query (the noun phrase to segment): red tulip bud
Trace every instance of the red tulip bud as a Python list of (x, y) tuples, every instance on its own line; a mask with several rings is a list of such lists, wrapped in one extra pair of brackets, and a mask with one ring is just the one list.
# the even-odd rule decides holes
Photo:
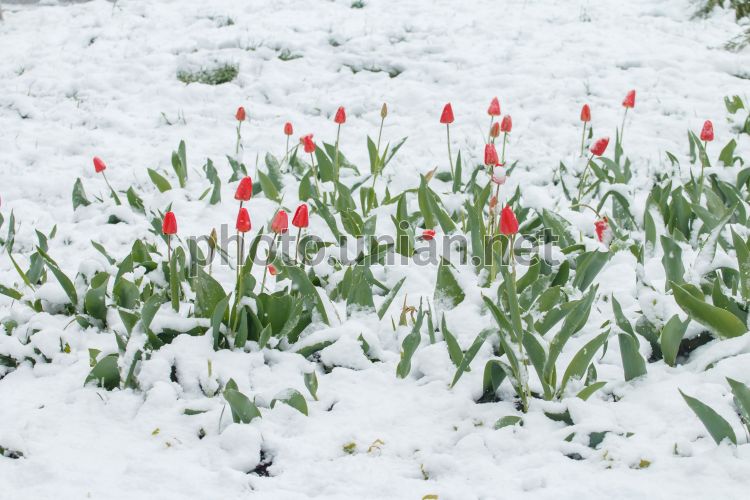
[(710, 120), (705, 120), (700, 136), (700, 139), (703, 141), (709, 142), (714, 140), (714, 134), (713, 125)]
[(247, 209), (243, 207), (239, 211), (236, 222), (236, 228), (238, 232), (245, 233), (251, 230), (251, 223), (249, 215)]
[(501, 122), (500, 131), (506, 133), (510, 133), (512, 129), (512, 119), (510, 115), (505, 115), (507, 116), (504, 116)]
[(605, 239), (608, 239), (609, 234), (608, 230), (609, 228), (608, 219), (605, 215), (602, 219), (596, 220), (594, 224), (597, 237), (600, 242), (605, 242)]
[(590, 150), (593, 155), (598, 156), (603, 155), (607, 148), (609, 141), (608, 137), (598, 139), (591, 147)]
[(336, 113), (334, 118), (334, 122), (340, 125), (345, 123), (346, 121), (346, 115), (345, 110), (343, 106), (342, 106), (340, 107), (339, 107)]
[(272, 222), (271, 227), (272, 231), (278, 234), (280, 233), (284, 233), (288, 231), (288, 217), (287, 213), (283, 210), (279, 210)]
[(293, 134), (293, 127), (291, 122), (286, 122), (284, 126), (284, 134), (288, 136), (294, 135)]
[(163, 235), (172, 235), (177, 233), (177, 224), (175, 216), (172, 211), (168, 211), (164, 216), (162, 228)]
[(498, 99), (499, 98), (495, 97), (491, 100), (491, 102), (488, 109), (488, 115), (493, 116), (500, 116), (501, 114), (500, 104)]
[(511, 207), (507, 205), (501, 211), (500, 221), (500, 225), (499, 229), (502, 234), (508, 236), (518, 233), (519, 225), (516, 217)]
[(306, 134), (308, 135), (302, 136), (300, 140), (303, 146), (305, 153), (313, 153), (316, 148), (315, 144), (313, 140), (313, 134)]
[(93, 162), (95, 169), (95, 173), (100, 173), (107, 169), (106, 165), (101, 158), (97, 157), (93, 157)]
[(268, 271), (271, 276), (276, 276), (278, 272), (274, 265), (272, 264), (268, 264)]
[(494, 138), (498, 138), (500, 131), (500, 124), (499, 122), (495, 122), (492, 126), (490, 130), (490, 136)]
[(636, 92), (635, 90), (630, 90), (627, 94), (622, 103), (622, 105), (626, 108), (634, 108), (635, 104)]
[(296, 210), (292, 220), (292, 225), (298, 228), (304, 228), (308, 227), (309, 223), (309, 217), (307, 204), (303, 204), (299, 205)]
[(246, 120), (246, 112), (244, 108), (245, 107), (240, 106), (237, 110), (235, 116), (237, 120), (241, 122)]
[(422, 235), (422, 239), (425, 240), (430, 240), (434, 239), (436, 232), (432, 229), (427, 229), (423, 231)]
[(494, 166), (499, 163), (498, 154), (494, 145), (490, 143), (485, 145), (484, 158), (484, 164), (490, 166)]
[(253, 190), (253, 186), (251, 178), (248, 175), (240, 180), (240, 182), (235, 193), (234, 198), (239, 201), (247, 201), (251, 198)]
[(451, 104), (447, 103), (444, 107), (440, 119), (440, 124), (450, 124), (454, 122), (454, 116)]
[(591, 118), (591, 113), (590, 108), (588, 104), (584, 104), (581, 110), (580, 118), (582, 122), (590, 122)]

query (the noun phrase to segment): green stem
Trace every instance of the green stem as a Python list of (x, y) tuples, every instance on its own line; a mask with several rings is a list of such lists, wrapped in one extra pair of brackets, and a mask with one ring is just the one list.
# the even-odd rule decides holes
[(167, 237), (168, 249), (168, 263), (172, 262), (171, 261), (171, 235), (168, 235)]
[(286, 142), (286, 149), (284, 158), (282, 162), (283, 163), (288, 159), (289, 155), (289, 144), (290, 136), (287, 135)]
[(624, 144), (623, 143), (624, 137), (624, 128), (626, 120), (628, 109), (626, 106), (622, 122), (620, 134), (620, 145)]
[(505, 132), (503, 137), (503, 141), (501, 157), (501, 162), (504, 167), (505, 164), (505, 153), (506, 149), (507, 137), (508, 133), (506, 132)]
[(452, 156), (451, 152), (450, 137), (450, 133), (449, 124), (446, 124), (447, 138), (447, 144), (449, 160), (450, 166), (451, 176), (453, 179), (454, 175), (454, 170)]
[(334, 165), (334, 191), (333, 196), (335, 201), (337, 194), (337, 189), (339, 178), (339, 144), (341, 125), (339, 124), (337, 129), (337, 133), (335, 146)]
[(238, 156), (240, 147), (241, 137), (241, 121), (238, 121), (237, 130), (236, 128), (237, 136), (236, 147), (235, 156)]
[(583, 129), (581, 143), (581, 149), (580, 156), (583, 157), (584, 155), (585, 136), (587, 124), (585, 121), (583, 124)]
[(299, 262), (299, 250), (300, 240), (302, 228), (300, 227), (299, 226), (296, 240), (295, 261), (295, 262)]
[(488, 143), (494, 143), (494, 141), (491, 134), (492, 134), (492, 127), (494, 123), (494, 118), (491, 114), (490, 119), (490, 123), (488, 133)]
[(315, 180), (316, 187), (318, 191), (319, 194), (322, 193), (318, 180), (318, 175), (317, 168), (315, 162), (313, 153), (311, 153), (310, 152), (313, 175)]
[(593, 159), (594, 155), (592, 153), (587, 162), (583, 173), (579, 185), (578, 195), (576, 199), (577, 205), (581, 205), (581, 199), (583, 194), (583, 190), (588, 173), (589, 169), (589, 164)]
[(270, 257), (271, 249), (275, 244), (277, 235), (274, 235), (274, 238), (268, 252), (268, 254), (265, 265), (264, 270), (261, 287), (261, 293), (263, 293), (265, 289), (265, 283), (268, 269), (269, 261), (268, 257)]

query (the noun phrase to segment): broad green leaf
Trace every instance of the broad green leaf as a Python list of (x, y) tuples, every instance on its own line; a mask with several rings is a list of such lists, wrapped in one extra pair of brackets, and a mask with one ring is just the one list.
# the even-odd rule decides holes
[(218, 351), (220, 340), (220, 329), (228, 308), (229, 296), (226, 296), (218, 302), (215, 307), (211, 317), (211, 330), (212, 332), (214, 349)]
[(149, 168), (147, 171), (150, 178), (153, 183), (161, 193), (168, 191), (172, 189), (171, 184), (160, 174), (154, 170)]
[(646, 365), (645, 361), (638, 350), (638, 341), (635, 336), (625, 333), (621, 333), (618, 337), (620, 348), (625, 380), (628, 381), (647, 374)]
[(671, 285), (677, 304), (689, 315), (691, 319), (706, 327), (711, 333), (721, 338), (730, 338), (740, 336), (747, 332), (747, 326), (731, 312), (714, 306), (694, 296), (684, 287), (672, 282)]
[(675, 366), (680, 344), (688, 326), (689, 320), (682, 322), (677, 315), (673, 315), (662, 329), (659, 339), (663, 357), (666, 363), (671, 366)]
[(23, 297), (22, 293), (14, 289), (1, 284), (0, 285), (0, 294), (4, 295), (11, 298), (15, 300), (19, 300)]
[(441, 322), (441, 332), (446, 343), (449, 356), (454, 365), (458, 367), (463, 359), (464, 354), (459, 345), (455, 337), (448, 329), (444, 313)]
[(451, 264), (441, 257), (441, 261), (438, 267), (436, 286), (434, 294), (434, 300), (436, 304), (443, 304), (444, 307), (451, 309), (462, 302), (465, 298), (465, 294), (455, 277), (453, 273)]
[(297, 287), (304, 298), (305, 296), (307, 301), (308, 300), (312, 301), (315, 307), (321, 316), (321, 319), (328, 325), (330, 325), (330, 321), (323, 302), (315, 287), (310, 280), (306, 273), (301, 269), (295, 266), (286, 266), (284, 269), (292, 281)]
[(276, 187), (272, 181), (270, 177), (263, 172), (258, 169), (257, 173), (260, 184), (263, 192), (268, 199), (278, 202), (280, 202), (281, 198), (279, 193)]
[(288, 405), (297, 410), (301, 413), (307, 416), (308, 414), (308, 409), (306, 401), (303, 395), (298, 391), (294, 389), (287, 389), (275, 397), (271, 402), (271, 408), (275, 407), (276, 403), (280, 402)]
[(220, 284), (206, 272), (199, 268), (194, 282), (195, 292), (196, 296), (195, 303), (195, 317), (210, 318), (215, 309), (217, 304), (226, 297), (226, 293)]
[(736, 380), (729, 378), (727, 378), (740, 414), (746, 426), (750, 428), (750, 388), (746, 385)]
[(401, 358), (397, 366), (396, 374), (398, 378), (405, 378), (411, 370), (411, 360), (416, 350), (420, 343), (421, 339), (420, 329), (424, 318), (424, 312), (420, 309), (413, 327), (411, 331), (404, 339), (402, 343), (401, 354)]
[(72, 305), (76, 308), (78, 301), (77, 293), (72, 281), (64, 274), (53, 259), (43, 250), (39, 247), (37, 247), (37, 251), (44, 260), (47, 266), (56, 278), (62, 287), (69, 299)]
[(725, 439), (729, 439), (730, 442), (736, 445), (737, 441), (736, 436), (730, 424), (725, 419), (709, 406), (694, 398), (687, 395), (680, 390), (680, 393), (688, 405), (702, 422), (716, 443), (719, 444)]
[(317, 394), (318, 386), (318, 381), (317, 376), (315, 371), (304, 374), (304, 382), (306, 387), (314, 400), (318, 400)]
[(77, 178), (75, 182), (72, 194), (72, 199), (74, 212), (79, 206), (87, 206), (91, 204), (87, 197), (82, 183), (80, 178)]
[(600, 381), (592, 384), (586, 387), (579, 392), (576, 397), (585, 401), (592, 395), (597, 391), (606, 385), (607, 381)]
[(461, 377), (468, 369), (471, 363), (481, 347), (489, 336), (498, 330), (491, 328), (486, 328), (479, 333), (469, 348), (463, 355), (461, 362), (458, 367), (450, 386), (451, 387), (455, 386), (455, 385)]
[(225, 399), (229, 405), (231, 410), (233, 421), (236, 423), (249, 423), (255, 418), (260, 418), (261, 415), (257, 407), (242, 393), (236, 389), (236, 383), (230, 379), (231, 385), (229, 382), (223, 394)]
[(380, 320), (384, 317), (393, 301), (400, 290), (406, 278), (404, 277), (392, 287), (385, 297), (383, 302), (378, 310), (378, 316)]
[(569, 364), (563, 376), (558, 394), (562, 395), (569, 380), (574, 379), (579, 379), (583, 378), (594, 356), (604, 344), (607, 340), (609, 333), (608, 331), (599, 335), (584, 345), (575, 355)]
[(732, 237), (738, 263), (740, 282), (740, 287), (742, 298), (746, 301), (750, 299), (750, 250), (744, 240), (732, 229)]
[(103, 283), (93, 288), (93, 282), (92, 284), (92, 288), (88, 290), (84, 298), (84, 305), (86, 313), (95, 318), (105, 323), (107, 318), (106, 293), (109, 275), (105, 273), (100, 273), (96, 276), (102, 275), (106, 278)]
[(666, 284), (666, 290), (669, 290), (669, 282), (683, 283), (684, 269), (682, 258), (682, 252), (680, 246), (670, 237), (662, 235), (660, 239), (664, 254), (662, 260), (667, 279)]
[(494, 425), (494, 429), (499, 429), (505, 427), (519, 425), (523, 425), (523, 418), (516, 416), (504, 416), (499, 419)]
[(101, 359), (92, 369), (85, 380), (84, 384), (94, 381), (98, 386), (108, 390), (112, 390), (119, 387), (120, 381), (120, 374), (118, 364), (118, 354), (109, 354)]
[(608, 261), (611, 256), (610, 252), (591, 251), (583, 254), (577, 259), (576, 274), (572, 284), (581, 291), (585, 291)]

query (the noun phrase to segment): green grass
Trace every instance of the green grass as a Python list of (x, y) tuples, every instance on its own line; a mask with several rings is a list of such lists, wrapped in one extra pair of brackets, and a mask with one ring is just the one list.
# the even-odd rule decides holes
[(177, 79), (185, 84), (196, 83), (201, 83), (209, 85), (218, 85), (230, 82), (236, 78), (239, 72), (239, 66), (233, 64), (225, 63), (217, 67), (209, 69), (203, 69), (196, 71), (180, 70), (177, 74)]
[(727, 7), (734, 10), (738, 20), (744, 17), (750, 17), (750, 0), (706, 0), (704, 5), (698, 10), (697, 15), (703, 17), (708, 15), (715, 7)]

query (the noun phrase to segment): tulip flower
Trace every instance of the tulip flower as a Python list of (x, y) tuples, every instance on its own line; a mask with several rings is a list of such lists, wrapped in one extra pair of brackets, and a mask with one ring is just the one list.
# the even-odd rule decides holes
[(502, 185), (506, 182), (507, 178), (505, 171), (502, 167), (496, 167), (492, 169), (491, 178), (492, 182), (497, 185)]
[(297, 260), (299, 256), (299, 247), (302, 229), (308, 227), (309, 223), (309, 217), (307, 204), (303, 203), (304, 204), (299, 205), (296, 210), (292, 220), (292, 225), (298, 228), (298, 231), (296, 245), (295, 260)]
[(244, 176), (240, 181), (237, 188), (234, 196), (235, 200), (240, 201), (240, 207), (242, 207), (243, 202), (250, 200), (253, 190), (253, 186), (251, 178), (248, 176)]
[(512, 129), (512, 119), (510, 115), (507, 115), (502, 118), (500, 129), (502, 133), (510, 133)]
[(704, 143), (704, 147), (706, 143), (714, 140), (714, 134), (713, 125), (710, 120), (706, 120), (703, 126), (701, 131), (700, 138)]
[(634, 108), (635, 104), (636, 90), (630, 90), (627, 94), (622, 103), (622, 104), (625, 109), (622, 123), (620, 131), (620, 145), (623, 141), (624, 132), (624, 128), (627, 115), (628, 109)]
[(283, 210), (279, 210), (273, 220), (271, 226), (272, 231), (277, 234), (282, 234), (288, 232), (288, 217), (287, 213)]
[(346, 121), (346, 115), (344, 107), (340, 105), (335, 115), (334, 122), (337, 123), (337, 132), (335, 146), (335, 150), (333, 166), (334, 170), (334, 192), (333, 199), (336, 199), (338, 189), (339, 173), (339, 143), (341, 127)]
[(596, 156), (602, 156), (606, 150), (609, 142), (609, 138), (607, 137), (597, 139), (590, 149), (591, 153)]
[(96, 173), (101, 173), (107, 185), (110, 190), (111, 194), (117, 205), (120, 205), (121, 203), (119, 198), (107, 179), (105, 171), (107, 167), (103, 160), (96, 156), (93, 159), (94, 168)]
[(239, 152), (241, 145), (241, 128), (242, 122), (246, 121), (246, 112), (244, 107), (240, 106), (237, 110), (235, 116), (237, 122), (236, 133), (237, 137), (236, 146), (236, 150), (235, 154), (239, 156)]
[(346, 117), (345, 108), (341, 105), (337, 110), (333, 121), (339, 125), (344, 124), (346, 121)]
[(484, 156), (484, 164), (489, 167), (492, 167), (498, 164), (499, 162), (497, 151), (493, 143), (489, 143), (485, 145)]
[(501, 114), (500, 104), (498, 98), (494, 97), (491, 101), (487, 111), (488, 115), (493, 116), (500, 116)]
[(584, 156), (585, 144), (585, 140), (587, 124), (591, 121), (591, 115), (590, 108), (588, 104), (584, 104), (581, 110), (580, 119), (583, 123), (583, 127), (581, 145), (581, 149), (580, 156)]
[(609, 223), (608, 218), (605, 216), (600, 219), (596, 220), (594, 224), (595, 230), (596, 235), (598, 240), (603, 243), (608, 243), (611, 238), (611, 232), (609, 229)]
[(508, 236), (514, 235), (518, 233), (519, 225), (515, 214), (510, 206), (506, 205), (502, 210), (500, 216), (500, 227), (499, 227), (501, 234)]
[(316, 149), (316, 146), (313, 139), (313, 134), (308, 134), (301, 137), (300, 141), (303, 147), (304, 152), (310, 154), (311, 159), (311, 163), (312, 173), (319, 192), (318, 176), (317, 169), (315, 162), (314, 153)]
[(450, 143), (450, 125), (454, 120), (454, 116), (451, 104), (447, 103), (444, 107), (440, 119), (440, 123), (446, 125), (447, 141), (448, 152), (451, 175), (451, 177), (454, 177), (454, 169), (451, 150)]
[(242, 287), (242, 270), (244, 258), (244, 253), (245, 233), (251, 230), (251, 223), (249, 214), (246, 208), (240, 207), (236, 221), (236, 230), (241, 237), (238, 241), (237, 246), (237, 294), (241, 293)]
[(168, 261), (171, 261), (171, 236), (177, 233), (177, 224), (175, 216), (172, 211), (168, 211), (164, 216), (163, 220), (162, 229), (163, 234), (167, 236), (168, 250)]
[(421, 236), (423, 240), (433, 240), (436, 234), (435, 230), (431, 229), (426, 229), (422, 232)]
[(383, 103), (380, 114), (381, 118), (381, 119), (385, 119), (387, 117), (388, 111), (387, 104), (385, 103)]
[(490, 131), (490, 138), (495, 140), (498, 136), (499, 138), (500, 130), (500, 122), (496, 122), (491, 126)]
[(250, 219), (249, 214), (246, 208), (243, 207), (239, 210), (236, 222), (236, 228), (238, 232), (243, 233), (250, 231), (251, 227), (251, 223)]
[(278, 272), (274, 265), (272, 264), (268, 264), (267, 268), (270, 275), (272, 276), (276, 276)]
[(284, 133), (286, 137), (286, 147), (284, 159), (283, 158), (282, 163), (288, 158), (289, 154), (289, 146), (290, 138), (293, 134), (293, 127), (291, 122), (286, 122), (283, 129)]
[(591, 154), (587, 161), (579, 181), (579, 188), (576, 203), (580, 206), (582, 199), (585, 183), (590, 166), (594, 156), (602, 156), (606, 150), (609, 142), (609, 136), (596, 140), (590, 149)]
[(237, 121), (241, 122), (246, 120), (246, 112), (244, 108), (245, 107), (240, 106), (237, 110), (235, 116), (237, 120)]

